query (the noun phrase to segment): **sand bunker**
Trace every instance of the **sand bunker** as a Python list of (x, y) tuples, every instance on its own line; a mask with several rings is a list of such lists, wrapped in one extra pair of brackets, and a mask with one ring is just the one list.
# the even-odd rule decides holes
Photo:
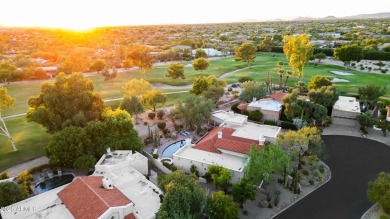
[(343, 72), (339, 71), (331, 71), (333, 74), (345, 76), (354, 75), (351, 73)]
[(192, 67), (192, 64), (188, 64), (186, 65), (184, 66), (186, 67)]
[(340, 82), (349, 82), (349, 80), (342, 79), (336, 78), (334, 78), (330, 81), (333, 83)]

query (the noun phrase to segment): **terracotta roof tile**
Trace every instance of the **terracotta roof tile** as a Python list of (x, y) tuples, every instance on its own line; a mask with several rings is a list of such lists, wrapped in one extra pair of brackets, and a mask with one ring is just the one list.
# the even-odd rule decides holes
[(279, 93), (274, 93), (270, 95), (272, 99), (273, 98), (275, 100), (282, 102), (282, 98), (288, 93), (283, 93), (277, 92)]
[[(235, 129), (221, 127), (217, 127), (212, 130), (200, 141), (196, 144), (193, 148), (210, 152), (217, 153), (222, 153), (217, 149), (222, 149), (240, 153), (247, 154), (249, 150), (252, 145), (258, 145), (258, 141), (234, 136), (231, 135), (235, 132)], [(218, 140), (218, 132), (222, 130), (222, 138)]]
[(136, 219), (136, 218), (133, 213), (130, 214), (124, 217), (124, 219)]
[(249, 104), (250, 103), (242, 103), (238, 105), (237, 108), (237, 109), (242, 110), (246, 109)]
[(123, 193), (116, 188), (112, 189), (108, 189), (102, 188), (102, 182), (103, 176), (85, 176), (76, 178), (76, 180), (71, 183), (58, 193), (59, 197), (68, 209), (76, 219), (88, 219), (97, 218), (107, 211), (110, 207), (123, 206), (131, 203), (131, 200), (126, 197)]

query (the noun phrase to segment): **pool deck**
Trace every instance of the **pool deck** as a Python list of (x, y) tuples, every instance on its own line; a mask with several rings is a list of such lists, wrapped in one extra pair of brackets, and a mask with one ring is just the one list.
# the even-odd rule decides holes
[[(177, 139), (175, 140), (167, 139), (163, 139), (167, 142), (163, 143), (158, 149), (158, 152), (159, 158), (163, 158), (162, 155), (164, 150), (173, 143), (179, 141), (184, 140), (189, 138), (193, 139), (193, 134), (191, 131), (189, 136), (183, 136), (179, 134)], [(170, 158), (172, 158), (171, 156)]]

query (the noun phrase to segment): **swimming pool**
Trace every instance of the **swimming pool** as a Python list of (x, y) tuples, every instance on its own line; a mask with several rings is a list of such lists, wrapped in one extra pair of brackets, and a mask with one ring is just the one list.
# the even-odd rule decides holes
[(43, 182), (39, 183), (36, 185), (36, 189), (38, 193), (42, 193), (58, 187), (69, 183), (72, 182), (75, 176), (72, 174), (65, 174), (61, 176), (55, 176), (51, 179), (47, 179)]
[(184, 146), (185, 146), (185, 142), (186, 142), (185, 140), (181, 140), (176, 142), (175, 142), (170, 145), (167, 147), (165, 149), (162, 153), (162, 157), (168, 157), (172, 158), (174, 153)]

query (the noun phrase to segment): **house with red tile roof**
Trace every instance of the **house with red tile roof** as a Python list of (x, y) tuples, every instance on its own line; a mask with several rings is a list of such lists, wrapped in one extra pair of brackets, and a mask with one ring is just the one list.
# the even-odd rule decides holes
[(212, 117), (220, 126), (214, 128), (202, 138), (194, 144), (187, 143), (187, 145), (183, 147), (173, 154), (173, 162), (175, 166), (183, 169), (187, 172), (189, 172), (192, 165), (196, 167), (200, 175), (203, 176), (207, 171), (209, 165), (220, 165), (230, 170), (232, 174), (232, 178), (231, 182), (234, 183), (238, 181), (243, 177), (246, 163), (247, 165), (249, 149), (253, 146), (263, 147), (266, 142), (274, 142), (281, 129), (281, 127), (264, 125), (252, 123), (247, 121), (247, 116), (224, 111), (217, 111), (212, 114)]
[[(73, 182), (37, 195), (12, 205), (8, 206), (9, 211), (2, 211), (0, 212), (3, 219), (20, 219), (24, 218), (33, 219), (49, 219), (53, 218), (58, 219), (94, 219), (98, 218), (129, 219), (150, 219), (155, 218), (161, 204), (163, 195), (162, 191), (141, 173), (148, 164), (147, 158), (138, 152), (132, 151), (114, 151), (112, 152), (108, 150), (102, 157), (95, 166), (95, 172), (90, 176), (83, 176), (75, 178)], [(21, 212), (17, 209), (29, 209)]]

